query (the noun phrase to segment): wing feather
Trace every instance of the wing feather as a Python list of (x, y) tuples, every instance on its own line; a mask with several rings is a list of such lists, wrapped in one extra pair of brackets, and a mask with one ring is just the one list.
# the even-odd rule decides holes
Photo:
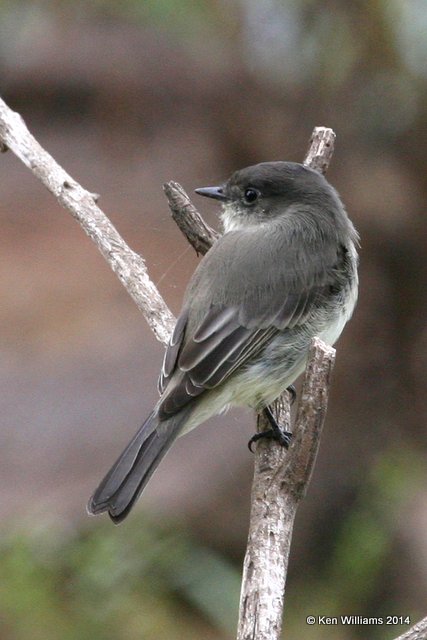
[[(230, 232), (220, 239), (199, 265), (187, 289), (184, 308), (166, 352), (159, 385), (163, 392), (159, 407), (160, 419), (174, 414), (207, 390), (213, 389), (227, 379), (240, 367), (256, 358), (277, 333), (292, 329), (317, 312), (318, 307), (334, 294), (331, 287), (341, 286), (339, 275), (342, 271), (342, 248), (332, 241), (318, 255), (318, 260), (307, 260), (307, 253), (299, 253), (291, 236), (285, 238), (283, 247), (274, 259), (271, 255), (271, 239), (258, 233)], [(252, 274), (253, 257), (256, 252), (263, 268)], [(226, 274), (227, 288), (217, 279), (212, 279), (211, 272)], [(275, 260), (281, 260), (287, 268), (278, 269)], [(197, 295), (197, 307), (193, 304)], [(234, 249), (239, 242), (239, 251)], [(248, 273), (247, 279), (241, 276)]]
[(160, 405), (160, 415), (165, 417), (174, 414), (206, 390), (215, 388), (245, 363), (256, 356), (275, 334), (302, 321), (311, 310), (313, 304), (320, 291), (320, 287), (313, 291), (307, 290), (299, 294), (288, 295), (269, 326), (260, 329), (243, 327), (239, 322), (239, 308), (225, 308), (221, 314), (217, 308), (212, 309), (203, 320), (195, 334), (198, 340), (188, 337), (176, 360), (176, 369), (181, 372), (180, 379), (165, 396)]
[(178, 318), (176, 324), (165, 353), (162, 367), (158, 382), (158, 389), (161, 395), (163, 393), (174, 370), (180, 349), (181, 349), (183, 342), (185, 330), (188, 319), (188, 310), (184, 309)]

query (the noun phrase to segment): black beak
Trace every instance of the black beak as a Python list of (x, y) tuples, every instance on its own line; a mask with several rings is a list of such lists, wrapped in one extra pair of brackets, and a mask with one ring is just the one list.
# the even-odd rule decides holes
[(207, 187), (199, 188), (195, 189), (195, 192), (200, 195), (212, 198), (219, 200), (224, 201), (228, 200), (228, 197), (224, 194), (223, 187), (219, 186), (220, 187)]

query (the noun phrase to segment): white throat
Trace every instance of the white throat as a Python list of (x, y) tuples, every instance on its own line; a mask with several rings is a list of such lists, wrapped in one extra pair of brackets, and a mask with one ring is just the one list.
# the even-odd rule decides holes
[(242, 218), (234, 205), (226, 203), (222, 205), (222, 212), (220, 216), (225, 234), (229, 232), (242, 229), (243, 227), (247, 227), (247, 220), (243, 222)]
[(264, 225), (269, 224), (267, 220), (261, 220), (255, 216), (249, 216), (247, 211), (245, 209), (241, 210), (234, 204), (224, 203), (226, 204), (222, 204), (222, 212), (220, 215), (225, 234), (231, 231), (245, 230), (246, 231), (252, 230), (258, 230)]

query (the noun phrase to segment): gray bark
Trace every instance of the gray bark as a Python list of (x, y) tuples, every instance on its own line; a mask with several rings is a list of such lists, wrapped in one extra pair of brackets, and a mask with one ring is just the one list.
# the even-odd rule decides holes
[[(312, 342), (301, 394), (292, 441), (288, 451), (273, 441), (260, 441), (257, 446), (251, 503), (249, 534), (244, 566), (240, 602), (240, 613), (237, 636), (238, 640), (274, 640), (280, 638), (286, 579), (294, 519), (299, 502), (305, 495), (317, 454), (326, 411), (331, 371), (334, 363), (335, 351), (316, 338)], [(289, 431), (290, 415), (288, 398), (284, 395), (275, 405), (276, 415), (280, 414), (280, 421)]]
[(395, 640), (427, 640), (427, 616), (417, 623), (406, 632), (402, 635), (396, 638)]
[(84, 189), (45, 151), (31, 134), (21, 116), (9, 108), (0, 97), (0, 141), (20, 159), (57, 199), (60, 204), (78, 221), (84, 231), (93, 241), (144, 315), (150, 327), (158, 340), (166, 344), (176, 321), (165, 303), (158, 290), (149, 277), (144, 259), (133, 251), (128, 246), (112, 224), (96, 203), (99, 196)]

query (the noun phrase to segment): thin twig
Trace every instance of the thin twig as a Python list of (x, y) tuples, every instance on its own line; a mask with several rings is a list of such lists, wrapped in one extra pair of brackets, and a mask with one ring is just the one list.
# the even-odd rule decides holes
[(427, 616), (417, 623), (406, 632), (395, 639), (396, 640), (427, 640)]
[(331, 161), (334, 150), (334, 145), (336, 136), (332, 129), (321, 127), (315, 127), (311, 138), (304, 162), (305, 165), (323, 174), (326, 173), (327, 170)]
[(220, 234), (206, 224), (201, 216), (198, 212), (185, 191), (179, 183), (172, 181), (162, 185), (171, 210), (173, 218), (177, 225), (198, 254), (204, 255), (211, 247), (220, 236)]

